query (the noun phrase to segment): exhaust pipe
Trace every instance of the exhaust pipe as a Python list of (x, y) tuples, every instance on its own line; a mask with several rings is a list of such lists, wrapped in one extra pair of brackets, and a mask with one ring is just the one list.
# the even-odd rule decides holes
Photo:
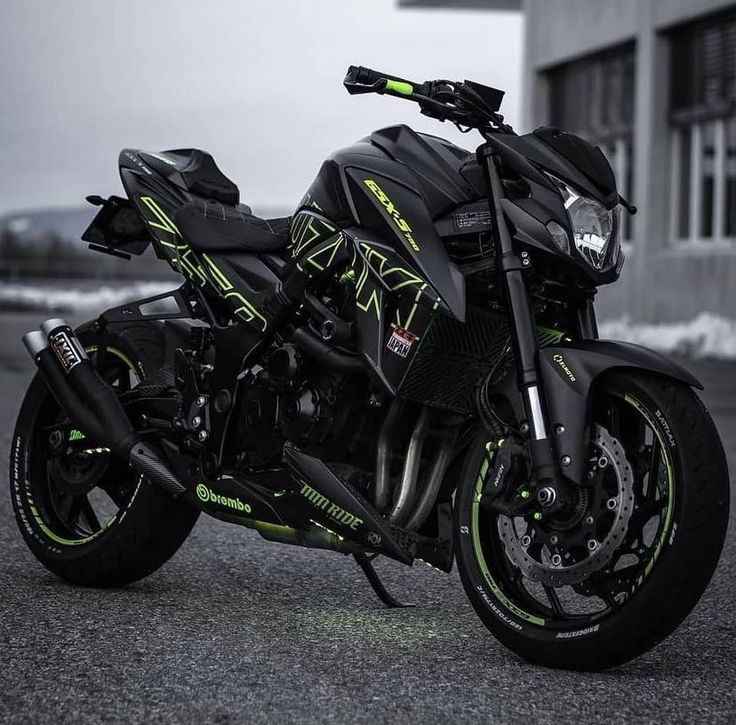
[(379, 512), (384, 513), (389, 504), (390, 492), (390, 479), (391, 451), (397, 425), (403, 412), (404, 404), (400, 398), (394, 398), (381, 428), (377, 448), (374, 503)]
[(452, 460), (457, 431), (452, 431), (442, 442), (435, 458), (426, 486), (422, 492), (411, 516), (405, 526), (408, 531), (416, 531), (424, 524), (435, 505), (440, 488)]
[(430, 409), (424, 405), (421, 410), (410, 440), (406, 455), (402, 476), (398, 489), (398, 494), (389, 514), (389, 520), (394, 524), (399, 526), (403, 525), (406, 518), (409, 514), (411, 505), (413, 504), (423, 449), (430, 423)]
[(73, 329), (62, 319), (54, 318), (42, 323), (40, 330), (27, 333), (23, 336), (23, 343), (37, 366), (49, 389), (63, 410), (80, 429), (101, 446), (108, 447), (112, 452), (130, 463), (131, 467), (168, 493), (178, 497), (186, 491), (161, 456), (153, 447), (139, 439), (112, 388), (103, 381), (90, 361)]

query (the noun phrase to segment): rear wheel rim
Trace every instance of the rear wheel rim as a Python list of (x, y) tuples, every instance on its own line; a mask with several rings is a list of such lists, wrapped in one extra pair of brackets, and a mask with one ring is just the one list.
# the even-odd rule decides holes
[[(77, 546), (89, 543), (101, 537), (123, 519), (136, 496), (142, 482), (142, 477), (132, 472), (123, 461), (113, 456), (107, 448), (85, 446), (85, 434), (72, 425), (48, 392), (36, 418), (30, 462), (28, 501), (30, 512), (38, 527), (48, 539), (61, 546)], [(142, 380), (141, 373), (125, 353), (115, 347), (106, 347), (103, 369), (97, 371), (120, 394), (128, 391)], [(97, 360), (97, 345), (85, 348), (93, 363)]]

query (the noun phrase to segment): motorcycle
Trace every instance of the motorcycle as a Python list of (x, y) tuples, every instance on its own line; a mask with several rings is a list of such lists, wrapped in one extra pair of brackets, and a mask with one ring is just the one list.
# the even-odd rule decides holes
[(641, 346), (599, 339), (594, 304), (597, 287), (617, 281), (623, 265), (620, 214), (637, 210), (617, 193), (612, 169), (600, 149), (562, 130), (544, 127), (518, 136), (499, 114), (503, 91), (469, 81), (414, 81), (352, 65), (343, 83), (350, 94), (376, 93), (415, 102), (423, 114), (483, 137), (475, 153), (403, 125), (385, 128), (330, 156), (290, 219), (260, 219), (240, 200), (238, 188), (203, 150), (121, 151), (118, 164), (126, 197), (87, 197), (99, 210), (83, 237), (92, 250), (127, 259), (150, 248), (185, 279), (177, 289), (106, 310), (74, 331), (63, 319), (48, 320), (22, 338), (38, 369), (22, 404), (12, 442), (9, 479), (17, 524), (31, 552), (52, 572), (73, 584), (115, 588), (143, 578), (165, 563), (185, 540), (201, 512), (252, 529), (268, 540), (352, 555), (385, 605), (403, 606), (384, 586), (372, 562), (381, 555), (410, 566), (419, 560), (448, 573), (456, 560), (466, 594), (486, 628), (504, 645), (534, 664), (591, 671), (614, 666), (646, 652), (676, 628), (703, 594), (717, 563), (727, 528), (729, 485), (725, 456), (715, 426), (694, 390), (700, 382), (679, 364)]

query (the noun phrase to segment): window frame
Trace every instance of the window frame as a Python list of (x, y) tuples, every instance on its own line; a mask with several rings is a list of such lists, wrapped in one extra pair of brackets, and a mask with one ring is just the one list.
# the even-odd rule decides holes
[[(732, 135), (736, 129), (736, 98), (732, 85), (736, 79), (736, 9), (730, 8), (677, 27), (670, 31), (670, 91), (669, 110), (671, 137), (669, 236), (677, 248), (704, 249), (715, 248), (736, 250), (736, 225), (731, 220), (732, 232), (727, 235), (728, 153), (728, 132), (730, 123)], [(714, 136), (712, 205), (708, 222), (711, 234), (706, 235), (703, 230), (704, 195), (707, 188), (703, 167), (705, 159), (703, 151), (705, 129), (712, 124)], [(686, 228), (683, 234), (682, 220), (685, 191), (687, 191)], [(689, 134), (689, 153), (685, 170), (685, 134)], [(714, 67), (714, 58), (720, 59)], [(736, 173), (731, 178), (736, 182)]]
[[(717, 118), (710, 118), (687, 124), (679, 124), (671, 126), (671, 174), (669, 236), (677, 246), (689, 245), (699, 247), (736, 247), (736, 225), (731, 235), (726, 234), (727, 174), (727, 127), (729, 123), (736, 124), (736, 114)], [(703, 196), (705, 189), (703, 178), (703, 141), (704, 129), (707, 124), (713, 124), (714, 129), (713, 186), (713, 200), (710, 223), (711, 235), (707, 236), (702, 233), (703, 223)], [(681, 234), (680, 201), (683, 197), (683, 184), (687, 184), (687, 234)], [(689, 179), (683, 172), (683, 141), (685, 133), (690, 133), (689, 165)]]

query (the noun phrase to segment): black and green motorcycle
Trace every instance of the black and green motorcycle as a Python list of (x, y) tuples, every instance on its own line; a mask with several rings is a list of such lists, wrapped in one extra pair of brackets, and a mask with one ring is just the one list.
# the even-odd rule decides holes
[(601, 151), (575, 135), (544, 127), (519, 137), (498, 114), (503, 92), (474, 82), (431, 81), (420, 83), (353, 66), (344, 80), (350, 94), (377, 93), (413, 101), (428, 116), (479, 132), (483, 141), (474, 153), (400, 124), (377, 131), (326, 161), (291, 218), (261, 220), (240, 202), (238, 189), (201, 150), (122, 151), (119, 169), (127, 197), (88, 197), (100, 209), (83, 238), (97, 251), (127, 258), (151, 247), (186, 280), (175, 290), (108, 310), (74, 331), (61, 319), (49, 320), (23, 338), (40, 371), (25, 396), (12, 444), (10, 478), (17, 521), (29, 548), (46, 567), (71, 583), (120, 587), (160, 567), (186, 539), (200, 512), (257, 530), (267, 540), (351, 554), (387, 606), (402, 606), (383, 586), (371, 562), (381, 554), (410, 566), (418, 558), (448, 573), (456, 560), (468, 597), (487, 628), (507, 647), (536, 664), (577, 669), (607, 668), (645, 652), (676, 628), (704, 592), (718, 560), (727, 527), (729, 484), (724, 453), (712, 420), (694, 391), (699, 382), (679, 365), (643, 347), (599, 339), (593, 303), (597, 287), (617, 280), (623, 263), (620, 213), (636, 210), (618, 194), (612, 171)]

